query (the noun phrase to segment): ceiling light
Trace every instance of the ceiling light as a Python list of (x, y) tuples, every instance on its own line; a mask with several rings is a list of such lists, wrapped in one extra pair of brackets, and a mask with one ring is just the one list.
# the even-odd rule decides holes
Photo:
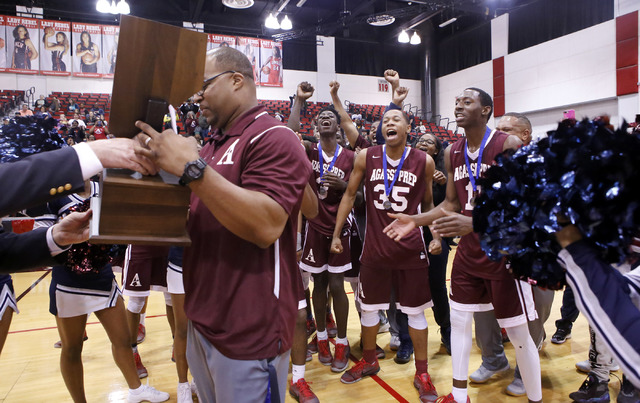
[(296, 5), (296, 7), (300, 8), (301, 7), (305, 4), (307, 0), (300, 0)]
[(110, 6), (108, 0), (98, 0), (96, 4), (96, 9), (97, 11), (102, 13), (106, 13), (110, 12)]
[(415, 45), (417, 45), (421, 43), (421, 39), (419, 35), (416, 34), (418, 33), (414, 31), (414, 32), (410, 40), (410, 44)]
[(252, 7), (254, 4), (254, 0), (222, 0), (222, 4), (226, 6), (227, 7), (237, 9), (244, 9)]
[(442, 28), (456, 21), (457, 19), (457, 17), (454, 17), (440, 24), (439, 25), (440, 28)]
[(395, 17), (385, 14), (381, 14), (383, 15), (372, 16), (368, 18), (367, 17), (367, 22), (369, 25), (376, 26), (386, 26), (391, 24), (395, 21)]
[(284, 30), (291, 30), (292, 28), (292, 23), (286, 14), (280, 25), (280, 28)]
[(398, 37), (398, 42), (403, 43), (409, 43), (410, 41), (410, 40), (409, 36), (405, 30), (402, 30)]
[(279, 24), (277, 19), (273, 15), (273, 13), (270, 13), (268, 17), (266, 18), (265, 23), (265, 27), (271, 29), (280, 29), (280, 24)]
[(130, 12), (130, 7), (128, 3), (124, 0), (120, 0), (117, 5), (118, 13), (121, 14), (129, 14)]
[(112, 0), (111, 3), (111, 5), (109, 11), (112, 14), (118, 14), (118, 8), (116, 4), (115, 0)]

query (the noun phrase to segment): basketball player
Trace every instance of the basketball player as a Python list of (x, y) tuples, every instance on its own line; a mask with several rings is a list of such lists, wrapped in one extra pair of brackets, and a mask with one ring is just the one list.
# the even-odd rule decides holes
[(148, 371), (142, 363), (138, 349), (138, 331), (140, 324), (140, 317), (151, 290), (160, 291), (164, 293), (167, 317), (173, 332), (174, 323), (171, 297), (167, 290), (167, 264), (169, 247), (164, 246), (130, 245), (127, 249), (124, 268), (122, 273), (123, 283), (123, 294), (129, 298), (127, 306), (127, 313), (131, 343), (138, 372), (140, 378), (148, 377)]
[(416, 368), (414, 383), (422, 401), (434, 401), (438, 396), (427, 370), (427, 323), (423, 311), (432, 305), (429, 291), (427, 251), (420, 232), (417, 228), (400, 243), (390, 242), (379, 233), (391, 220), (386, 214), (391, 211), (417, 213), (422, 210), (432, 208), (432, 181), (434, 170), (434, 161), (422, 151), (406, 147), (406, 141), (410, 128), (409, 119), (399, 110), (390, 110), (383, 117), (382, 130), (387, 144), (360, 150), (347, 189), (339, 207), (331, 248), (333, 253), (340, 253), (343, 249), (340, 237), (343, 225), (353, 206), (357, 189), (364, 180), (367, 227), (361, 259), (359, 297), (362, 311), (361, 319), (363, 350), (363, 359), (341, 376), (342, 383), (354, 383), (366, 376), (376, 374), (380, 369), (375, 350), (375, 341), (379, 323), (378, 309), (389, 309), (390, 295), (394, 289), (399, 309), (408, 314), (411, 337), (415, 348)]
[(280, 48), (274, 45), (273, 50), (273, 54), (267, 58), (267, 60), (262, 67), (262, 71), (268, 71), (268, 79), (267, 83), (275, 85), (282, 83), (282, 60)]
[(86, 31), (82, 31), (80, 39), (82, 40), (76, 45), (76, 56), (80, 58), (81, 64), (81, 72), (86, 73), (97, 73), (97, 63), (100, 58), (100, 51), (98, 45), (92, 42), (90, 34)]
[(64, 63), (63, 58), (69, 51), (70, 46), (66, 34), (63, 32), (59, 32), (55, 33), (55, 42), (49, 42), (49, 38), (54, 35), (54, 30), (50, 27), (46, 27), (43, 39), (43, 45), (46, 50), (51, 51), (52, 67), (52, 71), (57, 71), (66, 72), (66, 64)]
[(27, 28), (23, 25), (18, 25), (13, 29), (14, 43), (14, 47), (12, 63), (12, 68), (21, 69), (31, 69), (31, 61), (37, 59), (38, 53), (34, 45), (29, 36)]
[(383, 230), (390, 238), (399, 241), (418, 226), (434, 224), (433, 229), (442, 236), (462, 236), (452, 267), (451, 290), (451, 342), (453, 374), (453, 393), (441, 398), (442, 402), (469, 402), (467, 391), (467, 378), (472, 337), (471, 328), (474, 311), (485, 311), (494, 309), (499, 325), (505, 328), (514, 347), (525, 387), (530, 403), (542, 400), (539, 356), (528, 330), (527, 321), (535, 319), (535, 312), (530, 285), (513, 279), (506, 268), (504, 260), (497, 262), (491, 261), (481, 249), (477, 235), (473, 233), (472, 220), (473, 200), (480, 190), (476, 181), (482, 171), (488, 169), (496, 155), (507, 149), (515, 149), (523, 143), (515, 136), (489, 129), (486, 125), (492, 113), (493, 101), (487, 93), (477, 88), (467, 88), (455, 100), (455, 115), (458, 126), (464, 128), (466, 136), (455, 143), (446, 150), (445, 161), (448, 178), (445, 200), (432, 211), (412, 216), (401, 214), (389, 214), (397, 220)]

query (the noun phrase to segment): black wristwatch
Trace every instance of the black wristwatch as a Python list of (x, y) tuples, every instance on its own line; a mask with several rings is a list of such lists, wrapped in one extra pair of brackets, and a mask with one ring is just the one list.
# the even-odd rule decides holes
[(185, 164), (185, 168), (183, 174), (179, 180), (179, 185), (185, 186), (191, 182), (200, 179), (203, 175), (207, 164), (203, 158), (200, 158), (196, 160), (189, 162)]

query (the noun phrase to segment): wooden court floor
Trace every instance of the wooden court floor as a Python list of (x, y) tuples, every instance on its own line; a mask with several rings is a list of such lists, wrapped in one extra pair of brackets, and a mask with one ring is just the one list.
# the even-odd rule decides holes
[[(14, 315), (9, 335), (0, 359), (0, 402), (67, 402), (71, 400), (62, 380), (59, 368), (59, 349), (54, 349), (53, 344), (59, 339), (54, 318), (48, 311), (50, 276), (41, 271), (14, 275), (14, 287), (17, 296), (34, 286), (18, 303), (20, 314)], [(316, 354), (307, 365), (306, 379), (322, 402), (419, 402), (418, 395), (412, 384), (415, 368), (413, 362), (400, 366), (393, 361), (394, 353), (389, 350), (389, 332), (378, 335), (378, 344), (386, 350), (387, 357), (381, 361), (381, 370), (376, 379), (367, 378), (355, 384), (345, 385), (339, 381), (340, 376), (318, 362)], [(550, 339), (555, 330), (554, 322), (558, 317), (563, 293), (557, 291), (551, 316), (546, 325), (547, 339), (540, 353), (542, 373), (543, 398), (545, 402), (569, 402), (568, 394), (576, 390), (586, 377), (575, 369), (575, 362), (587, 359), (589, 345), (588, 326), (584, 317), (580, 316), (574, 326), (571, 339), (561, 345), (551, 344)], [(88, 321), (87, 330), (89, 338), (84, 345), (83, 359), (86, 396), (89, 402), (126, 402), (126, 385), (112, 358), (109, 341), (97, 318), (92, 315)], [(175, 401), (177, 381), (175, 365), (171, 360), (172, 339), (164, 308), (164, 299), (160, 293), (152, 293), (149, 302), (146, 321), (147, 335), (139, 349), (150, 376), (142, 381), (171, 394), (171, 401)], [(430, 309), (426, 314), (430, 328), (429, 351), (429, 370), (439, 394), (449, 393), (451, 389), (451, 360), (440, 343), (440, 336)], [(510, 397), (503, 392), (514, 376), (512, 370), (481, 385), (470, 384), (469, 393), (472, 401), (480, 403), (527, 402), (526, 397)], [(354, 357), (360, 358), (358, 318), (350, 292), (351, 309), (349, 319), (348, 336)], [(470, 373), (477, 369), (481, 361), (479, 350), (474, 345), (470, 362)], [(610, 385), (610, 393), (613, 402), (619, 390), (619, 380), (612, 375)], [(508, 343), (505, 348), (513, 369), (515, 365), (515, 353)], [(295, 402), (288, 394), (286, 402)]]

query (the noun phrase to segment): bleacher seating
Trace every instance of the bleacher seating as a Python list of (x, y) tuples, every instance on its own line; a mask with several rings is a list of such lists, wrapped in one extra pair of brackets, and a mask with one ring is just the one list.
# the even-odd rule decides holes
[(25, 91), (17, 90), (0, 90), (0, 116), (4, 116), (8, 114), (11, 109), (18, 107), (21, 102), (23, 102), (24, 98)]

